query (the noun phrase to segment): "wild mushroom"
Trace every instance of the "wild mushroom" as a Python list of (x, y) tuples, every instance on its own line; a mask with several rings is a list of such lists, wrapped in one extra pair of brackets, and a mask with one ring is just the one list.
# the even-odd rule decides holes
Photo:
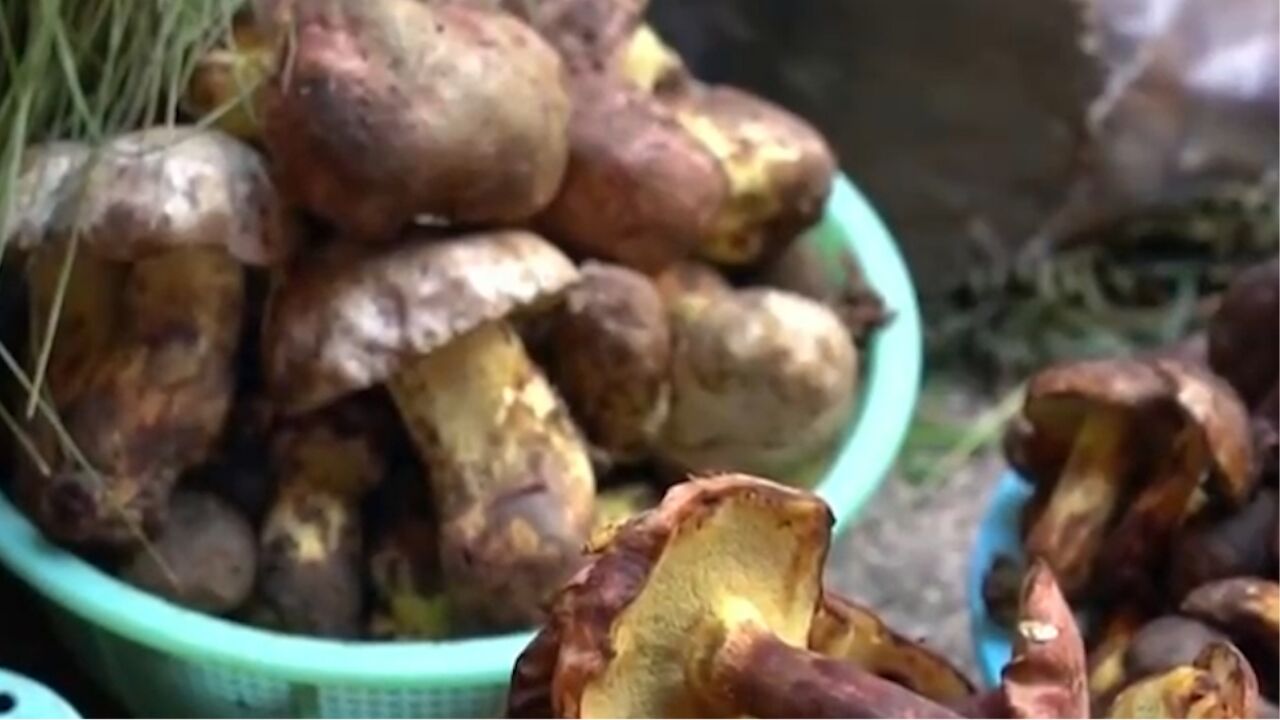
[(1215, 511), (1194, 519), (1181, 529), (1171, 552), (1171, 562), (1168, 580), (1171, 597), (1178, 601), (1196, 588), (1214, 580), (1232, 577), (1261, 575), (1276, 568), (1270, 545), (1275, 542), (1280, 521), (1280, 503), (1274, 490), (1265, 487), (1259, 491), (1247, 505), (1237, 510)]
[(1183, 599), (1179, 608), (1181, 612), (1223, 629), (1245, 648), (1257, 647), (1268, 655), (1269, 665), (1274, 667), (1280, 650), (1280, 584), (1258, 578), (1242, 577), (1214, 581), (1194, 590)]
[[(64, 262), (72, 263), (62, 312), (46, 373), (54, 407), (89, 468), (62, 456), (49, 479), (23, 483), (31, 512), (51, 535), (67, 542), (118, 545), (137, 542), (139, 530), (158, 524), (177, 476), (208, 458), (222, 430), (232, 398), (235, 359), (245, 298), (245, 274), (241, 264), (273, 264), (288, 255), (292, 233), (260, 159), (250, 148), (221, 133), (184, 128), (155, 128), (115, 137), (48, 191), (54, 193), (32, 206), (48, 208), (45, 226), (19, 235), (19, 248), (30, 250), (34, 348), (41, 348)], [(54, 456), (53, 430), (38, 415), (36, 430)]]
[(710, 264), (697, 259), (685, 259), (671, 264), (654, 278), (655, 286), (667, 307), (673, 307), (689, 297), (707, 297), (731, 292), (733, 288), (723, 274)]
[(1124, 676), (1130, 681), (1162, 673), (1181, 665), (1190, 665), (1211, 643), (1228, 642), (1228, 638), (1207, 625), (1194, 619), (1180, 615), (1163, 615), (1147, 622), (1135, 633), (1123, 657)]
[(832, 186), (837, 162), (823, 135), (801, 118), (763, 99), (729, 87), (692, 85), (668, 102), (681, 125), (714, 155), (729, 181), (729, 191), (723, 204), (718, 208), (709, 233), (702, 237), (698, 249), (700, 254), (713, 262), (735, 266), (758, 265), (777, 256), (801, 233), (819, 220)]
[(1028, 556), (1045, 558), (1068, 597), (1078, 597), (1087, 587), (1108, 526), (1116, 513), (1138, 456), (1133, 438), (1150, 429), (1143, 424), (1151, 409), (1167, 401), (1171, 391), (1166, 378), (1146, 363), (1116, 359), (1065, 363), (1044, 369), (1030, 380), (1022, 413), (1029, 431), (1021, 455), (1032, 480), (1045, 489), (1046, 502), (1029, 526), (1023, 543)]
[(999, 689), (1011, 718), (1088, 718), (1089, 703), (1086, 658), (1083, 642), (1071, 610), (1065, 600), (1047, 563), (1037, 560), (1028, 569), (1023, 586), (1012, 658), (1003, 670)]
[(441, 561), (451, 604), (461, 621), (492, 629), (526, 625), (541, 619), (544, 600), (576, 569), (591, 522), (595, 478), (585, 447), (563, 404), (530, 359), (507, 316), (549, 304), (579, 277), (567, 258), (543, 239), (523, 231), (499, 231), (444, 239), (410, 236), (392, 250), (363, 255), (349, 243), (332, 246), (334, 253), (298, 267), (276, 290), (264, 332), (269, 383), (288, 410), (298, 412), (318, 407), (352, 391), (386, 383), (429, 476), (441, 534)]
[(1274, 337), (1280, 324), (1280, 291), (1275, 280), (1280, 273), (1280, 256), (1249, 268), (1236, 277), (1223, 295), (1219, 307), (1209, 325), (1209, 362), (1214, 371), (1228, 380), (1249, 407), (1256, 407), (1276, 384), (1280, 366), (1280, 353), (1275, 344), (1261, 339)]
[(588, 261), (581, 268), (581, 281), (571, 289), (552, 320), (548, 373), (590, 441), (618, 459), (632, 459), (646, 453), (665, 419), (668, 411), (671, 337), (665, 308), (652, 282), (643, 275), (624, 267)]
[(363, 604), (363, 527), (360, 504), (366, 493), (381, 482), (387, 470), (386, 429), (371, 398), (356, 396), (316, 411), (279, 422), (271, 439), (271, 461), (277, 480), (277, 495), (260, 531), (258, 601), (271, 616), (273, 626), (287, 631), (325, 637), (355, 637), (361, 628)]
[(1092, 640), (1087, 652), (1089, 678), (1088, 682), (1090, 703), (1095, 713), (1109, 706), (1115, 694), (1122, 689), (1128, 678), (1125, 659), (1146, 619), (1145, 614), (1140, 607), (1133, 603), (1125, 603), (1107, 613), (1098, 627), (1097, 637)]
[(530, 28), (511, 14), (463, 3), (430, 3), (417, 0), (328, 0), (321, 2), (266, 1), (259, 3), (258, 23), (281, 53), (262, 98), (263, 135), (282, 183), (301, 205), (345, 230), (350, 239), (388, 241), (418, 215), (431, 215), (462, 223), (517, 223), (541, 210), (558, 190), (566, 166), (569, 105), (562, 64), (555, 51)]
[(1248, 662), (1228, 643), (1211, 643), (1189, 664), (1180, 665), (1164, 673), (1139, 680), (1122, 691), (1111, 705), (1107, 718), (1255, 718), (1258, 690), (1257, 679)]
[(828, 591), (823, 596), (810, 631), (809, 649), (824, 656), (850, 662), (878, 676), (903, 686), (922, 696), (942, 705), (953, 706), (972, 694), (975, 690), (969, 680), (950, 662), (920, 643), (914, 642), (894, 631), (870, 610)]
[(809, 299), (777, 290), (761, 288), (683, 301), (672, 312), (673, 342), (671, 408), (657, 448), (662, 456), (690, 470), (733, 470), (784, 475), (831, 446), (851, 416), (855, 401), (858, 355), (847, 329), (830, 309)]
[[(1149, 480), (1140, 488), (1109, 535), (1101, 564), (1103, 577), (1119, 590), (1154, 593), (1155, 563), (1165, 561), (1175, 532), (1187, 515), (1187, 508), (1201, 484), (1212, 497), (1226, 507), (1240, 507), (1249, 497), (1256, 481), (1247, 412), (1230, 386), (1207, 371), (1172, 360), (1157, 360), (1154, 367), (1169, 380), (1183, 420), (1167, 450), (1159, 455)], [(1159, 437), (1158, 429), (1147, 429), (1147, 440)]]
[(121, 567), (120, 574), (126, 581), (191, 608), (217, 614), (227, 613), (239, 607), (248, 598), (253, 587), (256, 567), (256, 545), (251, 524), (234, 508), (208, 492), (179, 490), (170, 497), (166, 526), (154, 540), (153, 552), (139, 551)]
[(214, 126), (241, 139), (256, 142), (262, 139), (263, 98), (267, 81), (275, 69), (277, 49), (271, 40), (256, 24), (247, 4), (233, 17), (228, 42), (223, 46), (214, 48), (198, 59), (192, 71), (183, 100), (184, 108), (196, 117), (212, 118)]
[(806, 648), (821, 594), (821, 576), (833, 522), (827, 506), (816, 496), (741, 474), (692, 479), (671, 489), (659, 507), (627, 523), (555, 599), (549, 623), (516, 663), (511, 694), (512, 714), (548, 710), (555, 717), (956, 717), (946, 708), (849, 663), (822, 656)]
[(442, 639), (451, 636), (453, 625), (440, 567), (439, 530), (431, 505), (429, 488), (422, 480), (420, 468), (402, 466), (403, 470), (393, 473), (382, 490), (379, 498), (382, 511), (370, 523), (376, 533), (368, 560), (370, 579), (376, 604), (371, 622), (371, 634), (375, 637), (388, 637), (400, 639)]

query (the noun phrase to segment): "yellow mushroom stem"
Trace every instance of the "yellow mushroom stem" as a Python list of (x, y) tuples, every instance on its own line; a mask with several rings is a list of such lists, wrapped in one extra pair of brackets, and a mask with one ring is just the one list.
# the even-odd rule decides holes
[(746, 600), (734, 599), (721, 614), (696, 633), (696, 651), (690, 654), (686, 670), (686, 682), (717, 716), (769, 718), (803, 717), (808, 718), (888, 717), (907, 718), (959, 718), (954, 711), (848, 662), (834, 659), (807, 649), (791, 645), (765, 627), (756, 611)]
[(1120, 588), (1137, 589), (1149, 582), (1155, 561), (1161, 560), (1182, 520), (1187, 506), (1192, 500), (1209, 463), (1208, 448), (1201, 433), (1190, 425), (1178, 434), (1171, 449), (1161, 460), (1149, 483), (1141, 490), (1125, 512), (1110, 536), (1106, 567), (1107, 574)]
[(1095, 716), (1107, 707), (1117, 691), (1121, 689), (1126, 681), (1125, 658), (1134, 637), (1143, 624), (1144, 616), (1136, 606), (1124, 606), (1109, 615), (1102, 627), (1099, 640), (1089, 651), (1089, 671), (1088, 684), (1091, 703)]
[(516, 331), (504, 320), (481, 325), (434, 352), (404, 364), (388, 385), (412, 439), (430, 472), (435, 506), (439, 514), (442, 569), (452, 604), (460, 618), (490, 628), (520, 626), (541, 620), (544, 603), (576, 568), (592, 522), (595, 481), (587, 450), (563, 403), (529, 357)]
[(1025, 549), (1030, 557), (1043, 557), (1055, 573), (1062, 591), (1069, 597), (1076, 596), (1086, 587), (1099, 551), (1106, 536), (1105, 530), (1117, 508), (1132, 459), (1127, 443), (1130, 429), (1129, 415), (1121, 409), (1109, 406), (1092, 410), (1081, 423), (1069, 456), (1060, 473), (1049, 500), (1030, 528), (1025, 541)]

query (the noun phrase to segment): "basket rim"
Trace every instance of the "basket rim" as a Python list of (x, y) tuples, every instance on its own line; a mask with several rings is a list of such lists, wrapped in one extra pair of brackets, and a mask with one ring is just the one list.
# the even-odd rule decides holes
[[(102, 630), (191, 662), (208, 662), (287, 681), (351, 686), (452, 687), (508, 682), (514, 660), (534, 636), (532, 631), (499, 636), (443, 641), (339, 641), (280, 633), (189, 610), (120, 581), (48, 541), (4, 495), (0, 493), (0, 561), (50, 601)], [(821, 222), (809, 234), (834, 238), (841, 247), (851, 251), (893, 315), (893, 321), (876, 334), (869, 345), (859, 407), (846, 432), (846, 438), (815, 491), (830, 505), (836, 518), (835, 533), (843, 530), (884, 480), (906, 436), (920, 390), (923, 344), (920, 313), (914, 287), (896, 242), (874, 208), (843, 173), (838, 172)]]

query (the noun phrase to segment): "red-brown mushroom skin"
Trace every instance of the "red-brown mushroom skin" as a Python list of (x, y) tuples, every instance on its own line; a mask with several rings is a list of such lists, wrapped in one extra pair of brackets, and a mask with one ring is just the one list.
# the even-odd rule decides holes
[(1047, 563), (1037, 560), (1030, 567), (1024, 582), (1020, 612), (1012, 659), (1002, 672), (1001, 686), (1012, 718), (1087, 718), (1089, 711), (1086, 658), (1083, 641), (1071, 610), (1061, 592)]
[(1231, 284), (1223, 296), (1219, 308), (1209, 325), (1209, 359), (1211, 367), (1231, 383), (1250, 407), (1256, 406), (1276, 383), (1280, 365), (1280, 351), (1275, 343), (1263, 339), (1275, 337), (1280, 324), (1280, 288), (1276, 282), (1280, 272), (1280, 258), (1273, 258), (1241, 273)]
[(263, 92), (264, 139), (281, 182), (298, 203), (362, 240), (386, 241), (418, 215), (431, 215), (462, 223), (519, 223), (541, 210), (559, 189), (567, 158), (569, 104), (564, 69), (555, 51), (533, 30), (510, 14), (457, 3), (432, 4), (410, 0), (324, 0), (320, 2), (267, 1), (262, 15), (275, 32), (291, 36), (278, 70)]
[(573, 79), (573, 111), (569, 129), (570, 156), (562, 188), (536, 222), (538, 229), (572, 253), (612, 261), (652, 275), (692, 252), (700, 238), (710, 233), (715, 211), (728, 195), (728, 180), (714, 156), (680, 126), (672, 112), (645, 93), (607, 77), (591, 75)]

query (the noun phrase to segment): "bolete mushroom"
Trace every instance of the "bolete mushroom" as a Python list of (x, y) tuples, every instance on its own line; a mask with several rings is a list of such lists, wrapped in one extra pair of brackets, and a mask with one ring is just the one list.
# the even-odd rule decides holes
[(1263, 487), (1244, 508), (1204, 513), (1183, 526), (1173, 547), (1168, 581), (1171, 597), (1178, 601), (1196, 588), (1211, 581), (1238, 576), (1259, 576), (1276, 567), (1271, 548), (1277, 535), (1277, 526), (1280, 521), (1280, 506), (1276, 491)]
[(691, 479), (671, 489), (658, 507), (625, 524), (556, 597), (548, 624), (516, 662), (511, 693), (512, 715), (541, 711), (555, 717), (956, 717), (950, 710), (850, 663), (822, 656), (806, 648), (821, 595), (821, 576), (833, 522), (828, 507), (816, 496), (742, 474)]
[(974, 686), (952, 663), (920, 643), (914, 642), (894, 631), (872, 611), (828, 590), (824, 593), (810, 631), (809, 648), (821, 655), (850, 662), (878, 676), (903, 686), (941, 705), (953, 706), (974, 693)]
[(1043, 488), (1047, 499), (1029, 524), (1023, 543), (1028, 556), (1045, 558), (1068, 597), (1081, 596), (1089, 582), (1108, 527), (1118, 509), (1139, 455), (1134, 438), (1150, 428), (1142, 424), (1153, 408), (1169, 401), (1170, 389), (1167, 379), (1149, 364), (1131, 360), (1113, 359), (1062, 363), (1038, 372), (1028, 383), (1022, 414), (1027, 426), (1027, 433), (1013, 439), (1025, 445), (1017, 454), (1031, 479)]
[(1087, 652), (1089, 677), (1088, 682), (1090, 703), (1095, 713), (1109, 707), (1114, 696), (1124, 685), (1128, 678), (1125, 659), (1137, 636), (1144, 626), (1145, 614), (1137, 604), (1125, 603), (1107, 612), (1098, 627), (1095, 638), (1091, 639)]
[(376, 533), (368, 561), (370, 579), (376, 604), (371, 623), (371, 634), (375, 637), (389, 637), (399, 639), (441, 639), (450, 637), (452, 624), (440, 566), (439, 531), (431, 505), (429, 488), (422, 480), (420, 468), (409, 467), (391, 474), (380, 498), (384, 511), (371, 522)]
[(1280, 289), (1277, 285), (1277, 277), (1280, 273), (1280, 256), (1251, 267), (1238, 275), (1223, 294), (1219, 307), (1209, 324), (1209, 362), (1214, 371), (1228, 380), (1249, 407), (1256, 407), (1276, 384), (1280, 368), (1280, 349), (1268, 339), (1275, 336), (1280, 325)]
[(268, 180), (263, 162), (250, 148), (222, 133), (169, 126), (114, 137), (66, 173), (61, 182), (40, 185), (48, 195), (35, 194), (31, 208), (45, 209), (19, 217), (44, 219), (44, 226), (19, 224), (19, 249), (29, 250), (33, 348), (43, 348), (63, 269), (69, 267), (67, 287), (46, 374), (51, 397), (68, 434), (89, 467), (65, 453), (56, 453), (52, 428), (38, 415), (36, 431), (52, 454), (59, 456), (51, 478), (24, 483), (32, 514), (51, 535), (67, 542), (118, 545), (139, 541), (139, 531), (159, 522), (176, 477), (210, 457), (232, 401), (235, 359), (245, 299), (245, 265), (268, 265), (287, 257), (293, 237), (287, 216)]
[(710, 231), (699, 240), (698, 253), (713, 262), (734, 266), (759, 265), (777, 256), (804, 230), (818, 222), (830, 192), (836, 168), (835, 157), (822, 135), (803, 119), (766, 100), (730, 87), (693, 84), (669, 101), (679, 123), (716, 158), (728, 179), (729, 191), (713, 218)]
[(325, 637), (354, 637), (362, 627), (364, 530), (360, 507), (362, 498), (382, 481), (387, 471), (386, 423), (380, 421), (377, 405), (372, 398), (356, 396), (315, 411), (278, 422), (271, 441), (271, 461), (277, 481), (277, 496), (264, 521), (260, 534), (258, 600), (273, 619), (273, 625), (287, 631)]
[(596, 445), (620, 460), (637, 458), (647, 452), (666, 417), (669, 400), (671, 336), (665, 308), (651, 280), (625, 267), (589, 261), (581, 267), (581, 281), (568, 291), (552, 322), (548, 373), (588, 437)]
[(223, 614), (237, 609), (248, 598), (253, 587), (256, 568), (256, 543), (253, 530), (246, 518), (232, 506), (208, 492), (179, 489), (170, 496), (165, 526), (155, 539), (151, 550), (140, 550), (121, 567), (120, 576), (127, 581), (187, 607), (216, 614)]
[(1258, 693), (1257, 678), (1248, 663), (1230, 643), (1215, 642), (1207, 646), (1191, 663), (1180, 665), (1163, 673), (1138, 680), (1119, 693), (1110, 707), (1108, 718), (1255, 718)]
[(1024, 580), (1011, 660), (1002, 671), (999, 691), (1011, 718), (1088, 718), (1089, 705), (1086, 656), (1082, 639), (1071, 609), (1066, 602), (1049, 565), (1040, 559), (1030, 565)]
[(1183, 599), (1180, 605), (1181, 612), (1223, 629), (1243, 646), (1255, 646), (1267, 653), (1273, 667), (1280, 650), (1280, 584), (1258, 578), (1240, 577), (1213, 581), (1194, 590)]
[(281, 49), (262, 98), (263, 136), (282, 184), (301, 205), (345, 230), (349, 239), (390, 241), (414, 218), (425, 214), (460, 223), (516, 223), (531, 217), (549, 202), (559, 187), (565, 170), (570, 106), (562, 63), (554, 50), (531, 28), (511, 14), (466, 3), (430, 3), (417, 0), (325, 0), (321, 2), (262, 1), (257, 18), (266, 36)]
[[(1167, 450), (1152, 464), (1152, 473), (1126, 508), (1108, 538), (1101, 565), (1103, 577), (1117, 590), (1153, 593), (1158, 562), (1166, 561), (1175, 531), (1182, 524), (1194, 495), (1202, 486), (1212, 498), (1227, 507), (1239, 507), (1250, 497), (1256, 480), (1247, 411), (1229, 385), (1206, 370), (1170, 359), (1154, 360), (1154, 367), (1169, 380), (1182, 420)], [(1158, 454), (1159, 429), (1147, 429), (1148, 446)]]
[(512, 230), (442, 238), (409, 236), (393, 249), (369, 254), (347, 243), (333, 246), (334, 253), (298, 267), (276, 290), (264, 329), (268, 380), (286, 408), (294, 412), (315, 408), (353, 391), (386, 383), (429, 476), (440, 529), (441, 562), (452, 607), (462, 622), (493, 630), (529, 624), (542, 618), (544, 600), (576, 570), (591, 523), (595, 476), (583, 442), (565, 407), (530, 358), (507, 316), (547, 305), (579, 278), (573, 264), (549, 243), (530, 233)]
[(262, 136), (263, 98), (267, 81), (274, 71), (278, 50), (272, 40), (254, 20), (251, 5), (247, 4), (232, 17), (231, 31), (224, 44), (211, 49), (198, 59), (192, 71), (183, 99), (183, 108), (196, 117), (211, 118), (215, 127), (247, 141), (258, 142)]
[(690, 470), (734, 470), (784, 476), (832, 445), (852, 414), (855, 402), (858, 354), (846, 327), (829, 308), (799, 295), (766, 288), (753, 288), (720, 295), (690, 298), (673, 308), (672, 405), (657, 448), (664, 457)]

